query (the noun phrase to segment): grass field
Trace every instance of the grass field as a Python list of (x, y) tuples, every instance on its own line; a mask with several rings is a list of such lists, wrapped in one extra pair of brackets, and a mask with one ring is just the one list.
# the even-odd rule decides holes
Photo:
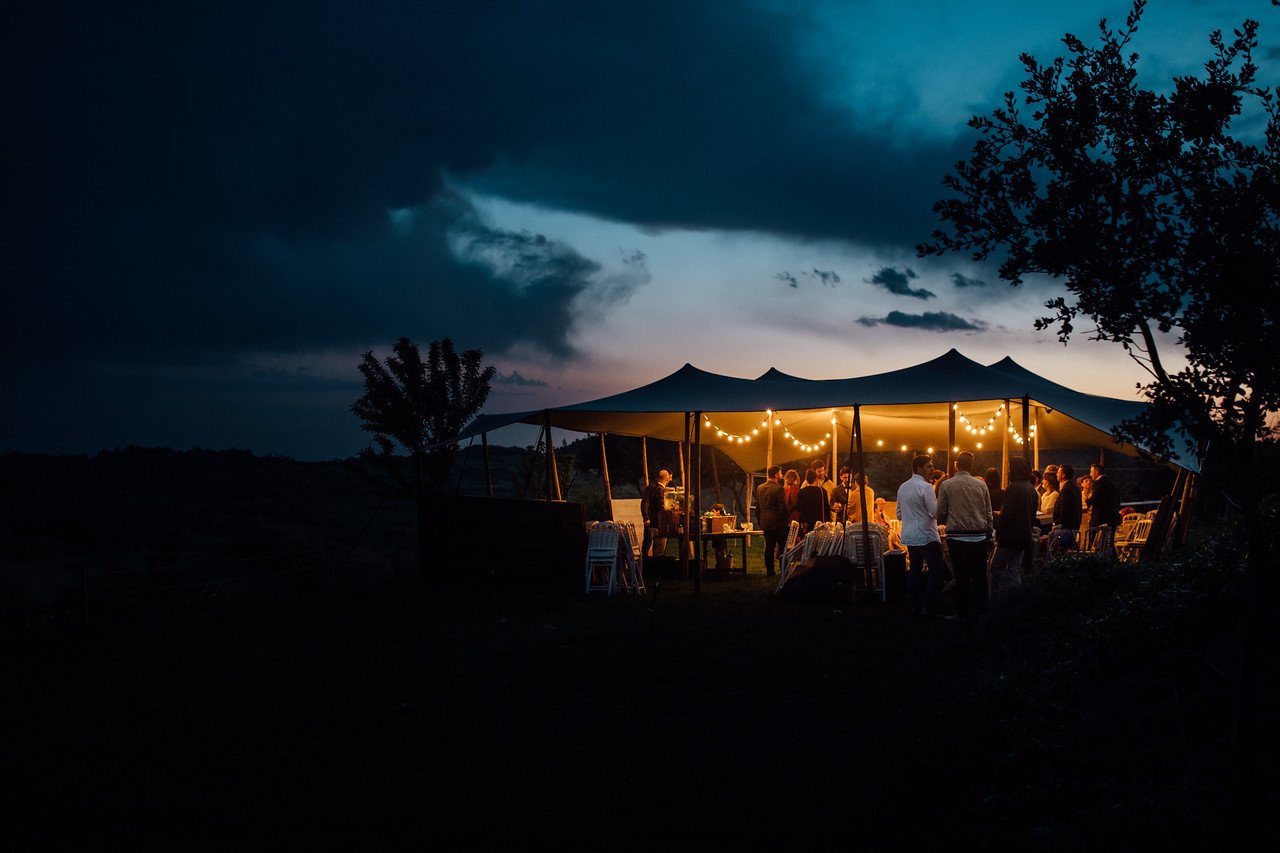
[[(520, 594), (471, 584), (429, 589), (403, 582), (327, 608), (321, 598), (219, 610), (158, 612), (137, 619), (100, 621), (83, 634), (30, 630), (10, 643), (6, 728), (7, 802), (17, 832), (36, 832), (50, 846), (340, 844), (481, 846), (495, 841), (580, 847), (674, 843), (769, 845), (842, 841), (878, 849), (950, 843), (964, 848), (1060, 850), (1221, 838), (1226, 821), (1218, 758), (1198, 756), (1190, 791), (1164, 767), (1185, 768), (1189, 725), (1196, 750), (1221, 746), (1222, 701), (1178, 722), (1161, 719), (1174, 673), (1187, 702), (1204, 698), (1185, 658), (1141, 656), (1100, 685), (1062, 666), (1052, 686), (1036, 685), (1054, 639), (1011, 630), (1007, 617), (960, 623), (912, 617), (899, 602), (843, 606), (799, 605), (774, 598), (771, 582), (755, 575), (705, 583), (699, 597), (688, 582), (665, 580), (656, 599)], [(1019, 607), (1040, 607), (1048, 586), (1032, 584)]]

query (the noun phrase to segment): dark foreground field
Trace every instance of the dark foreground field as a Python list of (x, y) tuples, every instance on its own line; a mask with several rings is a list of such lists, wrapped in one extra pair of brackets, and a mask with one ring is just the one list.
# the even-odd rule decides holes
[[(833, 841), (873, 849), (944, 844), (960, 849), (1129, 849), (1154, 843), (1229, 850), (1237, 815), (1226, 774), (1229, 648), (1203, 619), (1174, 637), (1147, 625), (1102, 667), (1096, 644), (1117, 642), (1093, 623), (1120, 615), (1071, 613), (1070, 592), (1092, 576), (1109, 597), (1132, 594), (1133, 583), (1079, 565), (1031, 587), (1003, 613), (965, 624), (912, 618), (900, 602), (839, 607), (779, 602), (762, 576), (706, 583), (699, 598), (685, 582), (666, 581), (656, 601), (511, 592), (469, 584), (427, 589), (406, 581), (336, 604), (319, 597), (99, 620), (85, 630), (28, 628), (7, 635), (4, 713), (5, 831), (58, 849), (372, 843), (378, 847), (477, 847), (499, 840), (540, 847), (790, 844)], [(1275, 806), (1275, 733), (1268, 730), (1257, 748), (1268, 764), (1263, 802)], [(1173, 610), (1146, 615), (1169, 628), (1185, 622), (1185, 610)], [(1078, 624), (1079, 641), (1063, 642), (1063, 619)], [(1275, 713), (1275, 681), (1269, 677), (1266, 712)]]

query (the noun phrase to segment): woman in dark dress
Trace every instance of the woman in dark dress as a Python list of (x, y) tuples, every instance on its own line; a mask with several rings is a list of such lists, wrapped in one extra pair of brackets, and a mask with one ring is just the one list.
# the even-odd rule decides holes
[(1004, 494), (1004, 490), (1001, 486), (1001, 476), (999, 471), (993, 467), (989, 467), (985, 473), (984, 478), (990, 493), (992, 512), (999, 512), (1002, 506)]
[(799, 490), (796, 506), (802, 531), (812, 530), (817, 523), (828, 518), (829, 510), (828, 497), (825, 489), (818, 485), (816, 471), (810, 468), (806, 470), (804, 486)]

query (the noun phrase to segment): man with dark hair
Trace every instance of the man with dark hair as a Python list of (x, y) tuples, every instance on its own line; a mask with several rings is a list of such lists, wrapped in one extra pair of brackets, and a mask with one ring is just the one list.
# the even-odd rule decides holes
[(828, 477), (826, 463), (822, 458), (814, 461), (812, 467), (815, 473), (816, 481), (816, 485), (822, 488), (825, 492), (828, 505), (833, 501), (835, 488), (835, 483)]
[(1109, 525), (1113, 534), (1120, 524), (1120, 500), (1117, 488), (1112, 478), (1106, 476), (1104, 466), (1099, 463), (1091, 465), (1092, 492), (1087, 502), (1091, 510), (1091, 524), (1095, 526), (1103, 524)]
[(665, 507), (665, 497), (668, 483), (671, 479), (671, 473), (663, 468), (658, 473), (656, 482), (652, 482), (645, 487), (641, 503), (641, 511), (644, 527), (642, 555), (650, 555), (650, 545), (654, 546), (653, 556), (658, 556), (665, 552), (667, 543), (666, 539), (660, 536), (662, 515)]
[(984, 481), (972, 476), (973, 452), (961, 451), (956, 458), (956, 472), (939, 485), (937, 509), (938, 520), (947, 526), (948, 548), (956, 578), (957, 600), (957, 617), (964, 618), (969, 615), (971, 589), (978, 612), (985, 611), (987, 604), (986, 558), (993, 522), (989, 491)]
[(831, 513), (843, 525), (849, 512), (849, 481), (850, 475), (849, 466), (843, 464), (840, 468), (840, 476), (836, 485), (836, 491), (831, 493)]
[[(902, 523), (901, 539), (908, 552), (908, 595), (911, 612), (917, 614), (934, 615), (945, 570), (943, 555), (937, 525), (937, 504), (932, 485), (933, 466), (930, 456), (918, 455), (912, 461), (912, 477), (901, 485), (897, 492), (896, 516)], [(928, 571), (927, 589), (923, 589), (924, 581), (923, 574)]]
[(1001, 592), (1020, 585), (1022, 567), (1031, 546), (1032, 528), (1036, 521), (1039, 500), (1031, 481), (1031, 468), (1022, 456), (1014, 456), (1009, 463), (1009, 485), (1005, 491), (1002, 511), (995, 524), (996, 550), (989, 568), (989, 601), (994, 604)]
[(1062, 463), (1057, 471), (1061, 485), (1058, 499), (1053, 508), (1053, 523), (1059, 527), (1055, 534), (1057, 538), (1057, 547), (1067, 549), (1075, 548), (1076, 542), (1076, 535), (1082, 523), (1082, 499), (1080, 489), (1075, 479), (1073, 466)]
[(785, 544), (789, 527), (789, 521), (782, 481), (783, 475), (781, 467), (775, 465), (768, 468), (767, 478), (757, 489), (756, 496), (761, 528), (764, 533), (764, 560), (767, 576), (775, 576), (775, 555), (780, 553)]

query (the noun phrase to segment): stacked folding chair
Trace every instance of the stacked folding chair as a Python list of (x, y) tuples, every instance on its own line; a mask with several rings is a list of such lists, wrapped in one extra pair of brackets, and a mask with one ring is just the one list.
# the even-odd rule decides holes
[(586, 592), (603, 591), (611, 596), (628, 587), (626, 564), (631, 549), (623, 549), (622, 529), (610, 522), (606, 522), (589, 529), (586, 559)]
[(646, 590), (643, 575), (642, 541), (635, 526), (634, 522), (625, 522), (620, 524), (629, 545), (628, 554), (627, 570), (629, 574), (631, 591), (636, 594), (643, 594)]
[(886, 591), (884, 579), (884, 554), (888, 537), (888, 530), (885, 526), (871, 522), (867, 526), (867, 541), (870, 551), (864, 550), (863, 530), (861, 523), (854, 523), (847, 526), (843, 540), (844, 554), (857, 568), (862, 569), (866, 590), (872, 592), (879, 591), (882, 602), (886, 600)]

